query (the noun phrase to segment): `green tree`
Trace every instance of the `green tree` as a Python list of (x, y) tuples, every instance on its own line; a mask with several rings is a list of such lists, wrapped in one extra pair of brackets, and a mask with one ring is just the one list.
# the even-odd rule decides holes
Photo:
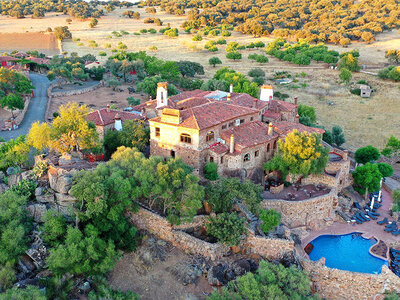
[(340, 70), (341, 69), (345, 68), (348, 70), (352, 72), (354, 72), (359, 71), (361, 67), (360, 67), (358, 63), (358, 59), (352, 54), (354, 53), (346, 53), (341, 59), (338, 66)]
[(241, 236), (245, 234), (246, 230), (244, 226), (244, 219), (238, 216), (236, 212), (230, 213), (223, 213), (219, 214), (215, 217), (209, 217), (208, 221), (206, 225), (207, 234), (212, 236), (216, 238), (219, 242), (231, 246), (239, 244)]
[(339, 147), (346, 142), (342, 128), (339, 126), (334, 126), (332, 129), (332, 140), (333, 144), (334, 144)]
[(315, 174), (322, 173), (329, 160), (329, 149), (322, 146), (321, 141), (321, 137), (315, 134), (310, 134), (306, 132), (301, 133), (296, 130), (294, 130), (286, 136), (285, 140), (278, 140), (278, 150), (271, 161), (264, 164), (264, 169), (269, 170), (277, 170), (281, 172), (284, 179), (288, 174), (308, 176), (310, 174)]
[(377, 164), (372, 164), (368, 162), (362, 166), (358, 166), (352, 174), (354, 181), (356, 190), (361, 193), (365, 193), (365, 199), (367, 198), (368, 192), (377, 192), (380, 188), (380, 182), (382, 178), (382, 175), (378, 168)]
[(368, 145), (368, 146), (360, 148), (355, 152), (354, 157), (355, 161), (360, 164), (366, 164), (366, 163), (378, 160), (380, 157), (380, 153), (378, 149), (370, 145)]
[(234, 281), (230, 283), (220, 291), (214, 291), (211, 295), (207, 297), (207, 300), (238, 299), (261, 299), (280, 299), (284, 300), (295, 299), (317, 299), (317, 296), (313, 296), (310, 286), (310, 280), (307, 274), (303, 271), (294, 266), (287, 268), (280, 264), (276, 264), (265, 261), (261, 261), (258, 269), (255, 274), (249, 272), (249, 273), (239, 277)]
[(91, 20), (89, 24), (90, 29), (91, 28), (95, 28), (97, 26), (98, 22), (99, 21), (95, 18), (91, 19)]
[(344, 82), (347, 84), (349, 83), (352, 77), (352, 75), (351, 71), (344, 67), (340, 69), (340, 71), (339, 78)]
[(42, 228), (43, 234), (42, 238), (45, 243), (50, 246), (54, 246), (59, 245), (62, 241), (66, 232), (67, 226), (65, 217), (61, 214), (54, 210), (48, 210), (45, 214), (43, 218), (44, 224)]
[(5, 107), (11, 110), (12, 115), (12, 119), (14, 119), (14, 115), (13, 113), (15, 109), (20, 109), (21, 111), (24, 107), (24, 103), (22, 99), (19, 95), (12, 93), (9, 94), (5, 96), (0, 99), (0, 105), (2, 108), (6, 108)]
[(265, 72), (260, 68), (253, 68), (255, 69), (251, 69), (248, 73), (248, 76), (253, 77), (265, 77)]
[(393, 167), (391, 165), (381, 162), (383, 163), (378, 163), (376, 164), (379, 170), (383, 177), (389, 177), (393, 175), (394, 171)]
[(8, 299), (17, 300), (23, 299), (26, 300), (45, 300), (47, 299), (43, 291), (41, 290), (37, 287), (30, 285), (29, 285), (24, 289), (15, 287), (11, 289), (6, 290), (3, 294), (0, 295), (0, 299), (3, 300), (10, 300)]
[(388, 141), (385, 148), (382, 151), (382, 155), (389, 157), (390, 157), (393, 155), (400, 155), (400, 140), (393, 136), (391, 136)]
[(198, 63), (189, 61), (180, 61), (179, 60), (178, 65), (179, 70), (183, 77), (193, 77), (197, 74), (200, 75), (204, 75), (204, 69), (202, 65)]
[(400, 190), (394, 190), (392, 193), (393, 203), (392, 210), (396, 212), (399, 212), (400, 210)]
[(209, 60), (209, 64), (213, 66), (214, 67), (218, 64), (222, 64), (221, 60), (217, 57), (211, 57)]
[(280, 214), (275, 211), (277, 210), (271, 209), (261, 209), (259, 214), (259, 218), (264, 222), (261, 225), (261, 230), (266, 234), (267, 234), (272, 230), (274, 229), (280, 224), (281, 216)]
[[(147, 77), (141, 82), (137, 84), (137, 91), (141, 91), (146, 93), (153, 97), (154, 98), (156, 97), (157, 85), (158, 82), (162, 82), (164, 80), (160, 77), (158, 76), (155, 76), (151, 77)], [(178, 92), (173, 84), (168, 84), (168, 94), (170, 95), (174, 95), (178, 93)]]
[(58, 26), (60, 27), (55, 27), (53, 32), (56, 39), (61, 40), (68, 39), (72, 38), (72, 35), (68, 28), (68, 26)]
[(212, 162), (209, 162), (205, 165), (204, 170), (204, 175), (206, 179), (210, 180), (214, 180), (218, 179), (218, 166), (216, 163)]
[(226, 54), (226, 58), (236, 60), (240, 60), (242, 58), (242, 54), (236, 51), (231, 51), (233, 52), (229, 52)]
[[(302, 119), (308, 118), (311, 122), (313, 124), (315, 123), (317, 118), (316, 115), (314, 107), (305, 105), (303, 104), (299, 104), (298, 107), (298, 112), (300, 119), (300, 123), (304, 124), (302, 121)], [(306, 123), (305, 125), (307, 125)]]

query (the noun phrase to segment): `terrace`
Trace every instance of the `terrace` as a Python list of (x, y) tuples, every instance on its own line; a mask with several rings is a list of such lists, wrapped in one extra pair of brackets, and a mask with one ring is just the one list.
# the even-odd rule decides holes
[[(331, 189), (325, 185), (319, 184), (310, 184), (302, 185), (298, 184), (294, 184), (287, 187), (283, 187), (283, 188), (280, 192), (276, 193), (271, 192), (271, 187), (269, 191), (263, 191), (262, 196), (265, 200), (280, 199), (290, 201), (300, 201), (324, 195), (329, 193)], [(273, 184), (270, 186), (273, 187)]]

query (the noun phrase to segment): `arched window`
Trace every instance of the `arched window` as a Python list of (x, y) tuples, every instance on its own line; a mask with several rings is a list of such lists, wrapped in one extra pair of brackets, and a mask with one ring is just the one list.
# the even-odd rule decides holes
[(277, 145), (277, 141), (275, 140), (273, 148), (276, 149)]
[(250, 161), (250, 154), (248, 153), (246, 154), (245, 155), (243, 161), (244, 159), (244, 162)]
[(267, 147), (267, 152), (271, 151), (270, 150), (270, 144), (268, 142)]
[(207, 142), (210, 141), (214, 140), (214, 133), (213, 131), (209, 131), (206, 136), (206, 140)]
[(181, 142), (191, 144), (191, 136), (189, 134), (183, 133), (180, 136), (180, 140)]

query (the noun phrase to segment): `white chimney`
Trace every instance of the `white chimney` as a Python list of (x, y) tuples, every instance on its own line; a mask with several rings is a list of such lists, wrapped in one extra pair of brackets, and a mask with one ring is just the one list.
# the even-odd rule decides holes
[(234, 135), (232, 134), (231, 133), (230, 140), (230, 153), (233, 153), (234, 151), (235, 143), (234, 139)]
[(233, 84), (230, 84), (229, 91), (229, 93), (233, 93)]
[(262, 85), (260, 89), (260, 100), (269, 102), (268, 101), (273, 99), (273, 87), (270, 85)]
[(119, 131), (122, 130), (122, 122), (119, 114), (117, 113), (115, 116), (115, 126), (114, 124), (115, 130)]
[(161, 82), (157, 83), (157, 99), (156, 97), (157, 103), (157, 107), (155, 108), (158, 108), (169, 105), (168, 104), (168, 94), (167, 87), (168, 83), (166, 82)]
[(274, 131), (273, 125), (274, 124), (270, 123), (268, 129), (268, 135), (271, 136), (272, 136)]

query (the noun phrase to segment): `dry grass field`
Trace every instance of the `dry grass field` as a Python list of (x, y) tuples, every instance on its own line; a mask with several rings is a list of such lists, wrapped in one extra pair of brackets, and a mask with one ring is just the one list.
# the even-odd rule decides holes
[[(276, 71), (288, 71), (293, 75), (304, 72), (308, 75), (304, 78), (299, 78), (297, 85), (304, 83), (307, 87), (293, 88), (275, 86), (277, 91), (289, 94), (291, 98), (298, 95), (300, 103), (315, 106), (318, 117), (318, 123), (330, 128), (334, 125), (340, 125), (344, 129), (347, 140), (345, 146), (352, 150), (370, 144), (382, 148), (390, 135), (400, 135), (400, 94), (399, 83), (380, 80), (376, 77), (361, 73), (354, 74), (352, 81), (356, 82), (361, 79), (366, 79), (376, 91), (370, 99), (363, 99), (350, 93), (348, 88), (340, 84), (338, 77), (338, 71), (327, 69), (324, 64), (314, 63), (306, 67), (300, 67), (269, 57), (270, 62), (266, 64), (260, 64), (247, 59), (248, 53), (261, 53), (261, 50), (242, 50), (243, 59), (239, 61), (233, 61), (226, 59), (223, 45), (218, 45), (219, 51), (212, 53), (204, 49), (204, 44), (211, 39), (217, 39), (221, 37), (210, 38), (206, 37), (201, 42), (195, 42), (191, 40), (194, 35), (181, 32), (178, 38), (169, 38), (158, 33), (159, 27), (153, 24), (143, 24), (144, 18), (151, 17), (160, 18), (166, 26), (169, 22), (171, 27), (179, 27), (186, 20), (185, 16), (180, 17), (159, 12), (154, 15), (147, 14), (143, 9), (134, 7), (132, 10), (140, 12), (141, 16), (139, 20), (124, 18), (120, 15), (127, 9), (117, 9), (108, 15), (101, 18), (97, 27), (93, 29), (89, 28), (89, 21), (73, 20), (71, 24), (66, 23), (67, 16), (54, 13), (48, 14), (45, 18), (33, 20), (29, 18), (19, 20), (4, 16), (0, 16), (0, 32), (33, 32), (44, 31), (49, 27), (68, 26), (74, 38), (79, 38), (80, 42), (69, 40), (63, 42), (63, 50), (69, 53), (76, 52), (81, 55), (91, 53), (96, 55), (101, 51), (105, 51), (111, 56), (111, 49), (105, 49), (104, 45), (109, 42), (113, 48), (117, 48), (118, 43), (122, 42), (127, 45), (129, 51), (136, 51), (145, 50), (162, 59), (175, 60), (188, 60), (201, 63), (205, 68), (203, 79), (212, 77), (216, 69), (208, 65), (208, 58), (218, 56), (223, 62), (222, 66), (227, 66), (245, 74), (254, 67), (261, 67), (266, 73), (268, 79)], [(386, 49), (400, 49), (400, 34), (396, 31), (379, 34), (377, 40), (371, 44), (355, 43), (346, 48), (332, 45), (328, 47), (341, 52), (356, 49), (360, 51), (360, 64), (364, 64), (370, 67), (382, 65), (388, 61), (383, 57)], [(224, 38), (229, 42), (234, 41), (245, 43), (258, 40), (267, 43), (274, 39), (265, 37), (255, 39), (250, 36), (234, 32), (231, 37)], [(156, 35), (150, 33), (135, 35), (140, 29), (157, 29)], [(120, 37), (113, 37), (112, 31), (126, 31), (130, 34)], [(89, 40), (94, 40), (100, 46), (96, 48), (88, 47)], [(106, 103), (112, 101), (113, 95), (107, 95)], [(157, 46), (157, 51), (148, 51), (151, 46)], [(104, 61), (106, 57), (97, 57)], [(83, 47), (77, 44), (83, 42)]]

